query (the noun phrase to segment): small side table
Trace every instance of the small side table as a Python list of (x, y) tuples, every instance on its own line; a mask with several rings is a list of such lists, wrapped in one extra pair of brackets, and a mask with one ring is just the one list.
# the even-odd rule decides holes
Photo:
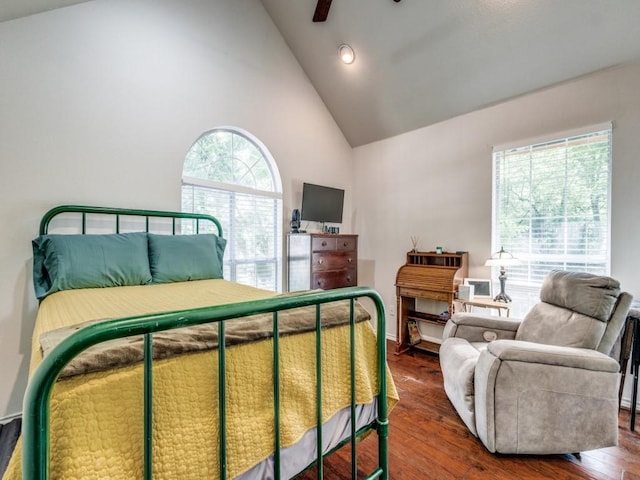
[(464, 312), (470, 312), (472, 309), (472, 307), (478, 307), (494, 309), (498, 310), (498, 316), (502, 316), (502, 310), (505, 310), (507, 318), (510, 314), (510, 304), (503, 302), (497, 302), (491, 299), (474, 298), (470, 300), (464, 300), (458, 299), (457, 301), (461, 303)]
[(633, 388), (630, 409), (630, 430), (634, 432), (635, 426), (636, 410), (640, 363), (640, 310), (631, 309), (627, 317), (625, 328), (622, 339), (620, 359), (621, 371), (621, 381), (619, 389), (619, 407), (621, 404), (622, 396), (628, 362), (631, 361), (630, 372), (633, 376)]

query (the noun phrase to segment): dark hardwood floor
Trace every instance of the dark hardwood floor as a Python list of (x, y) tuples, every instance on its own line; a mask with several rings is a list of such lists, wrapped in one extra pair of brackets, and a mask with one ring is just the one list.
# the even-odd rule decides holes
[[(640, 421), (635, 432), (629, 431), (629, 410), (622, 410), (619, 419), (619, 446), (585, 452), (579, 455), (525, 456), (499, 455), (488, 452), (478, 439), (469, 433), (445, 395), (437, 356), (419, 352), (410, 352), (400, 356), (388, 353), (388, 360), (401, 400), (390, 415), (389, 455), (390, 477), (395, 480), (458, 479), (474, 480), (479, 479), (505, 480), (520, 479), (565, 479), (622, 480), (640, 478)], [(350, 447), (346, 446), (325, 460), (324, 475), (327, 479), (351, 479)], [(358, 444), (358, 461), (359, 479), (368, 475), (376, 464), (377, 440), (376, 435), (371, 435)], [(300, 477), (306, 480), (316, 479), (316, 470), (311, 470)], [(393, 351), (393, 346), (389, 343), (389, 352)]]

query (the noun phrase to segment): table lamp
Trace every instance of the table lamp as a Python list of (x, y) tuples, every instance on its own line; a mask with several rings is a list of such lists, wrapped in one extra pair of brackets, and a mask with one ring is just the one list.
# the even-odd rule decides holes
[(518, 259), (514, 257), (511, 253), (505, 251), (503, 247), (499, 251), (495, 253), (485, 262), (485, 266), (495, 267), (494, 266), (500, 267), (500, 273), (499, 277), (500, 285), (500, 292), (494, 299), (494, 301), (507, 303), (512, 301), (505, 291), (506, 277), (505, 267), (516, 265), (520, 263)]

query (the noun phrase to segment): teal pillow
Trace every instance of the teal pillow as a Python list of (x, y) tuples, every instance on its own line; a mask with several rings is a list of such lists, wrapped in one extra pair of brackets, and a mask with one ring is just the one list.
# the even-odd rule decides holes
[(149, 262), (153, 283), (162, 283), (223, 278), (223, 259), (226, 243), (225, 239), (212, 234), (180, 235), (164, 235), (148, 234), (149, 250)]
[(42, 299), (51, 293), (61, 290), (147, 284), (151, 282), (151, 273), (149, 267), (147, 233), (128, 233), (126, 234), (89, 235), (43, 235), (32, 241), (34, 260), (33, 270), (35, 291), (38, 299)]

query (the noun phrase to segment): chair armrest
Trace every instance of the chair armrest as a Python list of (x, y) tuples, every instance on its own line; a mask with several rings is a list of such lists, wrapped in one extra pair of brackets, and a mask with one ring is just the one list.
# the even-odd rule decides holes
[(448, 321), (443, 332), (443, 340), (450, 337), (463, 338), (470, 342), (489, 342), (498, 339), (514, 339), (519, 326), (522, 320), (515, 318), (507, 318), (494, 316), (485, 314), (467, 313), (455, 313)]
[(620, 369), (617, 361), (606, 355), (595, 350), (571, 347), (550, 345), (514, 340), (498, 340), (488, 344), (487, 351), (502, 361), (513, 361), (575, 368), (595, 371), (617, 373)]

